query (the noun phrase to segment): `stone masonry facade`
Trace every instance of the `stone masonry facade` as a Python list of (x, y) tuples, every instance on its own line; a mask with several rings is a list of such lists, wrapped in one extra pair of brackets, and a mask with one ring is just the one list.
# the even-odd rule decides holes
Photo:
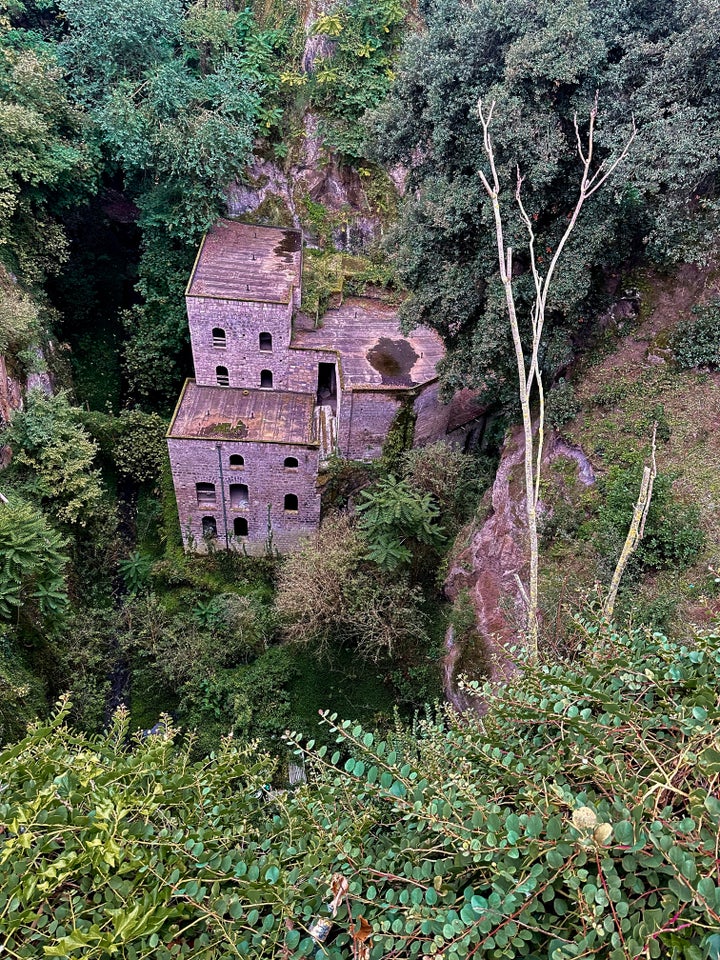
[(187, 550), (230, 549), (259, 555), (269, 549), (287, 552), (319, 528), (321, 508), (317, 477), (330, 453), (366, 461), (377, 457), (402, 404), (413, 403), (417, 414), (416, 436), (425, 444), (446, 433), (449, 409), (439, 401), (435, 364), (443, 355), (441, 341), (428, 330), (406, 337), (399, 330), (394, 310), (360, 297), (327, 313), (321, 325), (313, 325), (299, 311), (302, 269), (302, 236), (296, 231), (252, 226), (224, 219), (211, 230), (203, 242), (185, 295), (196, 378), (186, 382), (169, 430), (167, 439), (183, 543)]
[[(215, 524), (217, 546), (255, 554), (273, 546), (283, 553), (292, 549), (302, 537), (311, 535), (317, 528), (320, 517), (320, 499), (317, 493), (318, 449), (314, 446), (300, 447), (288, 444), (184, 440), (170, 438), (168, 442), (171, 465), (184, 543), (187, 549), (203, 550), (206, 542), (203, 527), (203, 517), (213, 517)], [(209, 482), (215, 485), (215, 504), (198, 505), (196, 484)], [(298, 497), (297, 510), (291, 513), (283, 508), (287, 493)], [(287, 458), (295, 458), (298, 467), (284, 467)], [(247, 501), (242, 490), (233, 497), (236, 487), (246, 487)], [(242, 456), (242, 466), (235, 466), (233, 460)]]

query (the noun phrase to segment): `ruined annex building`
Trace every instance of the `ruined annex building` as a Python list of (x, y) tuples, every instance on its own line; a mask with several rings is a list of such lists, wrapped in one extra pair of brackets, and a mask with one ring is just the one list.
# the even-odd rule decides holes
[(332, 454), (351, 459), (369, 460), (379, 456), (386, 436), (402, 404), (413, 404), (416, 415), (415, 442), (421, 444), (446, 435), (450, 408), (439, 403), (436, 366), (444, 351), (437, 334), (421, 327), (407, 338), (400, 333), (394, 308), (374, 298), (349, 298), (328, 310), (317, 327), (300, 312), (303, 249), (301, 232), (220, 220), (204, 238), (185, 294), (196, 377), (184, 384), (167, 437), (181, 529), (186, 550), (203, 550), (211, 539), (218, 547), (260, 553), (270, 546), (284, 552), (319, 527), (321, 503), (317, 477)]

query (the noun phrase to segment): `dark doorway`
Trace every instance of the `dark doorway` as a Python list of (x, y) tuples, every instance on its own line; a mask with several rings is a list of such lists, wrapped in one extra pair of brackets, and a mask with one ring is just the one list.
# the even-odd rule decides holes
[(234, 519), (234, 535), (239, 538), (248, 536), (248, 520), (244, 517), (238, 517)]
[(211, 516), (204, 516), (202, 519), (202, 531), (204, 539), (213, 539), (217, 537), (217, 526), (215, 518)]
[(247, 507), (249, 502), (248, 490), (248, 486), (243, 484), (230, 484), (230, 494), (231, 506), (233, 509), (237, 509)]
[(317, 399), (318, 404), (331, 406), (334, 413), (336, 410), (336, 365), (333, 363), (318, 363), (318, 370)]

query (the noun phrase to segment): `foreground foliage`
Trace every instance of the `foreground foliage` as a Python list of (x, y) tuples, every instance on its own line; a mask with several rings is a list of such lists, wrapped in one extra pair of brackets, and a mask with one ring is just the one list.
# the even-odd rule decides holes
[[(279, 774), (271, 760), (228, 740), (207, 761), (191, 763), (188, 746), (167, 723), (157, 735), (129, 742), (122, 712), (104, 738), (83, 739), (63, 725), (67, 707), (1, 756), (0, 913), (3, 944), (10, 956), (154, 957), (189, 956), (371, 956), (517, 957), (708, 958), (720, 957), (720, 889), (717, 882), (717, 838), (720, 825), (720, 715), (717, 694), (720, 636), (698, 637), (691, 647), (648, 633), (607, 636), (591, 625), (585, 635), (592, 652), (582, 664), (532, 668), (498, 695), (486, 690), (490, 705), (484, 721), (459, 724), (450, 716), (402, 728), (382, 741), (352, 723), (323, 718), (339, 740), (336, 754), (294, 744), (308, 759), (309, 785), (290, 792), (267, 787)], [(321, 950), (308, 932), (317, 916), (333, 921), (333, 929)]]

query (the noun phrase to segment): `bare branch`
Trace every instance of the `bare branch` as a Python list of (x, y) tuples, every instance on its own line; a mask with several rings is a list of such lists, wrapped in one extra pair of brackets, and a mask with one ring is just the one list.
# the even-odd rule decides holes
[(644, 467), (639, 494), (634, 509), (628, 532), (613, 575), (607, 598), (603, 607), (603, 615), (607, 620), (611, 620), (613, 616), (615, 603), (620, 583), (625, 570), (630, 559), (636, 550), (644, 535), (645, 525), (651, 504), (654, 482), (657, 475), (656, 452), (656, 442), (657, 422), (653, 430), (650, 464)]
[[(535, 288), (535, 297), (531, 314), (532, 341), (529, 359), (527, 363), (520, 333), (514, 296), (512, 268), (513, 250), (505, 244), (503, 222), (500, 209), (500, 186), (490, 129), (495, 105), (494, 100), (486, 112), (480, 99), (477, 108), (483, 134), (483, 147), (490, 169), (490, 177), (479, 171), (481, 181), (491, 201), (494, 217), (500, 277), (504, 288), (509, 321), (516, 359), (524, 438), (524, 466), (530, 566), (527, 592), (516, 575), (527, 610), (527, 636), (534, 658), (538, 657), (538, 568), (539, 558), (537, 514), (540, 498), (540, 483), (544, 437), (545, 398), (539, 359), (549, 289), (565, 246), (575, 227), (585, 201), (604, 184), (627, 155), (636, 132), (634, 119), (632, 133), (621, 152), (609, 166), (604, 159), (592, 173), (595, 129), (598, 112), (598, 95), (597, 91), (589, 115), (589, 124), (586, 139), (581, 134), (576, 114), (574, 122), (578, 153), (582, 167), (576, 202), (544, 276), (539, 271), (535, 248), (536, 238), (532, 220), (524, 204), (522, 193), (524, 178), (516, 165), (515, 201), (527, 233), (531, 272)], [(537, 383), (539, 406), (536, 443), (530, 401), (534, 382)], [(637, 517), (637, 531), (643, 531), (646, 511)], [(648, 471), (654, 480), (654, 467)]]
[(605, 171), (602, 177), (598, 179), (598, 175), (602, 170), (604, 166), (604, 161), (588, 183), (589, 188), (586, 192), (586, 196), (589, 197), (604, 185), (607, 180), (614, 172), (619, 165), (627, 156), (630, 148), (637, 134), (637, 129), (634, 115), (632, 118), (632, 131), (621, 152), (614, 161)]
[(521, 597), (526, 607), (529, 607), (530, 602), (527, 593), (518, 573), (517, 572), (514, 574), (514, 578), (518, 587)]
[(577, 113), (575, 113), (573, 117), (573, 121), (577, 144), (578, 154), (584, 166), (586, 163), (586, 159), (584, 153), (582, 139), (580, 135)]

